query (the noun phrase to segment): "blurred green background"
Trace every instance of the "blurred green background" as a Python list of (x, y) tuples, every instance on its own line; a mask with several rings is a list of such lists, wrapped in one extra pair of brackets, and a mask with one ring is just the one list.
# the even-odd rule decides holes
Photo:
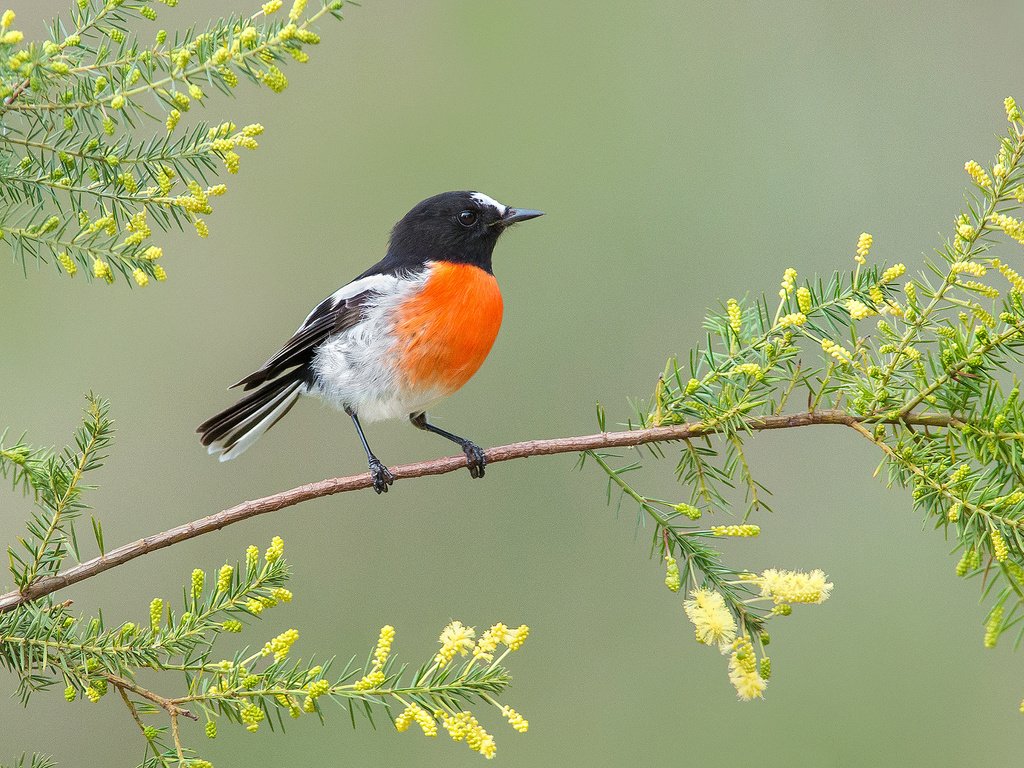
[[(648, 394), (667, 357), (698, 343), (703, 311), (728, 296), (774, 290), (785, 266), (807, 274), (849, 267), (857, 234), (872, 231), (877, 257), (916, 268), (959, 210), (967, 158), (988, 159), (1003, 128), (1002, 97), (1024, 92), (1017, 56), (1024, 11), (1018, 3), (472, 2), (366, 3), (328, 26), (311, 64), (288, 68), (291, 87), (281, 96), (246, 89), (244, 101), (212, 100), (203, 118), (265, 123), (267, 132), (212, 217), (209, 241), (190, 234), (165, 237), (169, 282), (138, 292), (0, 265), (3, 353), (0, 365), (0, 422), (42, 444), (64, 443), (89, 388), (111, 399), (120, 435), (92, 500), (110, 543), (128, 541), (250, 498), (328, 476), (362, 471), (365, 463), (346, 417), (307, 401), (242, 459), (222, 466), (208, 458), (192, 434), (196, 424), (231, 401), (224, 388), (275, 350), (314, 303), (382, 256), (390, 225), (416, 201), (438, 191), (468, 187), (550, 215), (510, 233), (497, 250), (495, 267), (506, 297), (506, 322), (489, 361), (465, 390), (436, 410), (437, 423), (488, 444), (593, 431), (596, 399), (616, 421), (630, 416), (626, 397)], [(703, 764), (753, 759), (761, 766), (997, 764), (1019, 758), (1024, 722), (1016, 707), (1024, 691), (1020, 660), (1007, 646), (984, 652), (977, 584), (956, 580), (946, 541), (921, 527), (907, 494), (888, 491), (871, 477), (878, 456), (853, 434), (825, 427), (752, 439), (754, 469), (776, 494), (761, 538), (729, 547), (735, 565), (824, 568), (837, 585), (832, 599), (773, 626), (773, 676), (765, 702), (737, 703), (720, 656), (693, 643), (692, 630), (626, 508), (617, 518), (595, 467), (574, 472), (572, 455), (501, 464), (476, 483), (464, 473), (398, 484), (387, 497), (351, 493), (275, 513), (152, 555), (62, 593), (86, 614), (102, 606), (109, 621), (141, 620), (153, 595), (176, 598), (192, 567), (212, 568), (281, 533), (294, 569), (295, 603), (273, 611), (244, 636), (254, 645), (292, 625), (302, 633), (297, 653), (365, 654), (383, 622), (398, 627), (397, 654), (414, 662), (426, 657), (446, 621), (530, 623), (534, 634), (512, 662), (515, 684), (505, 699), (531, 720), (525, 737), (489, 717), (502, 763), (513, 766)], [(303, 718), (285, 736), (226, 727), (213, 743), (188, 723), (188, 739), (217, 765), (479, 765), (481, 757), (447, 740), (351, 728), (342, 712), (328, 710), (327, 726)], [(53, 753), (64, 766), (134, 765), (142, 742), (117, 702), (66, 705), (56, 689), (23, 709), (14, 698), (0, 699), (0, 761), (33, 750)], [(371, 426), (370, 438), (384, 461), (399, 463), (448, 453), (444, 442), (399, 423)], [(172, 29), (256, 4), (218, 0), (162, 10), (159, 25)], [(63, 0), (19, 0), (18, 27), (37, 37)], [(6, 489), (0, 493), (0, 541), (13, 541), (30, 506)], [(668, 460), (646, 471), (643, 488), (678, 497)]]

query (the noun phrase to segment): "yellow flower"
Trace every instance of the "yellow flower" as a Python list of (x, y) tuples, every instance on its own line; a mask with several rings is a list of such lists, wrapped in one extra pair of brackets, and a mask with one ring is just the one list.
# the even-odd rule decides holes
[(780, 298), (784, 299), (793, 292), (797, 275), (797, 271), (792, 268), (787, 268), (784, 273), (783, 278), (780, 284), (781, 288), (779, 294)]
[(474, 646), (475, 628), (467, 627), (458, 621), (453, 621), (443, 630), (439, 638), (441, 648), (435, 657), (435, 662), (442, 667), (446, 665), (458, 654), (465, 656)]
[(734, 618), (726, 606), (723, 596), (712, 589), (700, 588), (690, 591), (691, 599), (684, 602), (683, 606), (686, 614), (695, 627), (695, 635), (698, 642), (708, 645), (715, 643), (723, 650), (735, 639), (737, 627)]
[(805, 314), (811, 311), (812, 304), (812, 299), (810, 291), (806, 286), (800, 286), (796, 292), (797, 300), (800, 312)]
[(856, 248), (855, 260), (858, 264), (862, 265), (866, 263), (866, 259), (873, 244), (873, 238), (871, 234), (864, 232), (859, 236)]
[(105, 261), (101, 259), (94, 259), (93, 264), (93, 275), (97, 278), (102, 279), (108, 283), (108, 284), (113, 282), (113, 274), (110, 265)]
[(527, 733), (529, 725), (527, 720), (522, 717), (516, 710), (506, 706), (501, 706), (501, 714), (506, 717), (513, 729), (520, 733)]
[(217, 590), (220, 592), (227, 592), (231, 587), (233, 576), (233, 566), (226, 564), (219, 569), (217, 583)]
[(995, 648), (1002, 626), (1002, 622), (1004, 611), (1003, 605), (999, 605), (994, 608), (990, 614), (986, 623), (983, 645), (987, 648)]
[(665, 558), (666, 564), (666, 569), (665, 584), (668, 589), (673, 592), (678, 592), (681, 587), (681, 579), (680, 570), (676, 560), (671, 554), (666, 554)]
[(149, 610), (150, 616), (150, 622), (151, 628), (155, 631), (159, 630), (161, 625), (163, 610), (163, 602), (161, 598), (154, 598), (151, 602)]
[(265, 558), (268, 563), (273, 563), (280, 559), (283, 554), (284, 547), (284, 543), (281, 537), (275, 536), (265, 554)]
[(956, 274), (967, 274), (980, 277), (985, 275), (987, 271), (986, 267), (979, 263), (967, 261), (956, 261), (951, 264), (950, 269), (951, 273)]
[(480, 637), (473, 649), (473, 659), (480, 659), (489, 662), (493, 659), (493, 652), (497, 649), (498, 645), (510, 638), (511, 634), (507, 626), (502, 623), (497, 623), (484, 632)]
[[(779, 326), (782, 328), (786, 328), (794, 326), (801, 326), (807, 323), (807, 317), (802, 311), (797, 313), (792, 313), (782, 316), (779, 320)], [(799, 293), (798, 295), (798, 302), (799, 300)]]
[(906, 266), (902, 263), (897, 263), (884, 271), (879, 281), (883, 284), (890, 282), (902, 276), (906, 271)]
[(1008, 96), (1004, 100), (1004, 105), (1006, 112), (1008, 121), (1015, 122), (1021, 120), (1021, 114), (1017, 105), (1013, 97)]
[(850, 315), (853, 320), (861, 320), (878, 313), (876, 311), (857, 299), (849, 299), (846, 304), (847, 309)]
[(354, 687), (357, 691), (370, 690), (378, 687), (384, 683), (386, 679), (384, 672), (378, 669), (372, 671), (355, 683)]
[(269, 15), (279, 10), (283, 4), (282, 0), (270, 0), (263, 4), (262, 8), (264, 15)]
[(758, 525), (750, 524), (744, 524), (742, 525), (725, 525), (711, 526), (710, 530), (715, 536), (732, 537), (754, 537), (759, 535), (760, 529)]
[(992, 187), (992, 180), (984, 170), (976, 161), (970, 160), (964, 164), (964, 169), (972, 178), (977, 185), (984, 188)]
[(749, 579), (761, 587), (761, 596), (770, 598), (776, 603), (806, 603), (821, 604), (829, 598), (833, 584), (826, 581), (826, 576), (823, 571), (817, 569), (810, 572), (806, 572), (772, 569), (767, 569), (759, 576)]
[(990, 539), (994, 556), (997, 562), (1002, 563), (1007, 560), (1009, 552), (1006, 542), (1000, 531), (993, 527), (990, 531)]
[(730, 681), (736, 689), (738, 697), (743, 700), (751, 700), (755, 698), (762, 698), (767, 685), (766, 680), (762, 678), (758, 671), (756, 657), (749, 637), (745, 636), (736, 640), (734, 644), (728, 667)]
[(72, 260), (68, 253), (65, 251), (60, 253), (57, 257), (66, 274), (70, 277), (74, 277), (78, 270), (77, 264)]
[(292, 628), (279, 635), (266, 643), (262, 651), (262, 656), (267, 656), (273, 654), (275, 662), (279, 662), (286, 658), (292, 645), (298, 640), (299, 634), (296, 629)]
[(378, 640), (374, 655), (374, 659), (373, 664), (375, 668), (383, 668), (390, 654), (395, 635), (395, 630), (393, 626), (389, 625), (385, 625), (380, 631)]
[(852, 353), (844, 347), (828, 339), (823, 339), (821, 343), (823, 351), (832, 356), (834, 359), (843, 364), (852, 363)]
[(305, 9), (308, 0), (295, 0), (289, 14), (289, 19), (292, 21), (296, 21), (302, 14)]
[(1014, 291), (1020, 293), (1024, 293), (1024, 278), (1014, 270), (1007, 265), (1003, 264), (999, 259), (992, 259), (992, 266), (996, 268), (1007, 280), (1011, 285)]
[(0, 27), (7, 29), (12, 25), (16, 17), (13, 10), (8, 9), (3, 12), (2, 16), (0, 16)]
[(727, 302), (727, 310), (729, 325), (735, 334), (739, 336), (742, 326), (742, 313), (737, 301), (731, 297)]
[(751, 376), (757, 378), (762, 378), (764, 372), (758, 364), (754, 363), (743, 363), (733, 367), (730, 373)]
[(251, 732), (257, 732), (260, 723), (265, 719), (265, 714), (261, 708), (254, 704), (248, 704), (241, 708), (240, 715), (241, 722), (245, 725), (247, 730)]
[(526, 624), (518, 626), (515, 631), (511, 633), (511, 637), (508, 637), (505, 642), (510, 651), (517, 651), (523, 646), (529, 634), (530, 630)]
[(202, 593), (205, 582), (205, 574), (203, 570), (198, 568), (193, 570), (191, 577), (191, 588), (193, 597), (197, 597)]

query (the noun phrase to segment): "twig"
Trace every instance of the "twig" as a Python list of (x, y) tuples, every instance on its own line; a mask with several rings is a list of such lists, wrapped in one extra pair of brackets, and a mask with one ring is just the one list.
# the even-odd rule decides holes
[(108, 681), (123, 692), (129, 691), (155, 704), (166, 711), (174, 720), (179, 714), (198, 722), (199, 717), (189, 710), (179, 706), (173, 701), (137, 685), (131, 681), (113, 674), (107, 673), (106, 677)]
[[(368, 472), (358, 475), (322, 480), (258, 499), (247, 501), (217, 513), (119, 547), (58, 574), (37, 580), (22, 592), (14, 591), (0, 595), (0, 612), (6, 612), (24, 603), (55, 592), (154, 551), (209, 533), (250, 518), (296, 505), (317, 498), (372, 487), (372, 481)], [(560, 438), (524, 441), (487, 449), (485, 455), (488, 463), (493, 464), (527, 457), (601, 450), (688, 439), (723, 432), (723, 426), (697, 423)], [(744, 422), (744, 428), (750, 431), (774, 430), (814, 425), (836, 425), (851, 426), (862, 422), (856, 417), (840, 409), (750, 418)], [(395, 479), (408, 479), (449, 473), (466, 467), (465, 456), (453, 456), (433, 460), (390, 467)], [(952, 418), (941, 414), (909, 414), (899, 422), (949, 428)], [(886, 422), (882, 416), (864, 420), (868, 423)]]

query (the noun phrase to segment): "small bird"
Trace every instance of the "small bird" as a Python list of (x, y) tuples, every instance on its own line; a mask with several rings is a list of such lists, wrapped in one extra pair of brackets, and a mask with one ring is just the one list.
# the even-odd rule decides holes
[(426, 411), (462, 387), (481, 366), (496, 339), (503, 313), (503, 299), (492, 270), (492, 252), (501, 234), (511, 225), (544, 215), (541, 211), (505, 206), (487, 195), (469, 190), (438, 194), (419, 203), (393, 227), (386, 257), (317, 305), (281, 349), (255, 371), (231, 386), (253, 391), (197, 428), (202, 444), (222, 462), (239, 456), (288, 412), (302, 394), (318, 397), (349, 414), (366, 455), (375, 491), (385, 493), (395, 478), (370, 448), (360, 423), (408, 417), (413, 425), (457, 443), (464, 451), (472, 478), (484, 476), (485, 454), (474, 442), (430, 424)]

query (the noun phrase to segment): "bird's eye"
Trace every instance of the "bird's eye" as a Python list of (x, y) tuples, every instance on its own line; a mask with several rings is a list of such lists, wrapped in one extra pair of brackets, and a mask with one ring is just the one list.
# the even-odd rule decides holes
[(466, 227), (471, 227), (477, 222), (477, 212), (472, 210), (464, 210), (458, 214), (458, 220), (460, 224)]

